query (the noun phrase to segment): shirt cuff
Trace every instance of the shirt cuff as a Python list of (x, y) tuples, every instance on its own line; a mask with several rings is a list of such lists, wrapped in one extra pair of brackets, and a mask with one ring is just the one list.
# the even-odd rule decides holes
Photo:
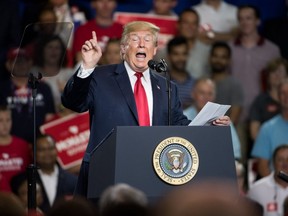
[(96, 67), (88, 69), (84, 69), (82, 64), (82, 62), (78, 71), (77, 76), (78, 77), (84, 79), (82, 78), (86, 78), (91, 75), (95, 68)]

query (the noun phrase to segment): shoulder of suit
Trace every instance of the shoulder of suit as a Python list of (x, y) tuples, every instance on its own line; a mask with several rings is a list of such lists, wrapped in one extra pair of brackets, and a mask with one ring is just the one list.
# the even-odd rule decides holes
[(95, 68), (95, 72), (99, 73), (100, 72), (102, 71), (107, 73), (116, 71), (117, 67), (118, 69), (119, 64), (110, 64), (108, 65), (100, 65), (96, 67)]

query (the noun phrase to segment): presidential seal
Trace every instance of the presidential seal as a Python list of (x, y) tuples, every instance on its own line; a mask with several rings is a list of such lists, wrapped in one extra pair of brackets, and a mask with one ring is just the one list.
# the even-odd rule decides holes
[(164, 140), (158, 144), (154, 151), (153, 158), (153, 166), (155, 171), (160, 178), (165, 182), (174, 185), (180, 185), (184, 184), (188, 182), (196, 175), (199, 165), (199, 159), (198, 154), (194, 146), (187, 140), (180, 137), (171, 137)]

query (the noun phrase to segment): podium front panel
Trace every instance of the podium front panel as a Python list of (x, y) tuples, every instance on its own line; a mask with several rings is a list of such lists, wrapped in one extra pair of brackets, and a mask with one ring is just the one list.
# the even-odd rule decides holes
[[(126, 183), (145, 192), (148, 198), (157, 199), (167, 192), (178, 187), (182, 187), (198, 181), (213, 179), (224, 179), (235, 183), (235, 189), (237, 188), (235, 166), (230, 127), (220, 126), (174, 126), (134, 127), (123, 126), (117, 127), (113, 134), (94, 151), (91, 157), (89, 169), (88, 198), (99, 198), (104, 189), (109, 186), (118, 183)], [(198, 170), (192, 180), (180, 186), (168, 184), (159, 178), (153, 167), (153, 154), (158, 144), (170, 137), (180, 137), (189, 141), (193, 145), (197, 152), (199, 157), (199, 165)]]

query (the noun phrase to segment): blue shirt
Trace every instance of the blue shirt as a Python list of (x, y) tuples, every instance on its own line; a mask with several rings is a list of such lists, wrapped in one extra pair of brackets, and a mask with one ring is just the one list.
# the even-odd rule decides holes
[[(232, 141), (233, 149), (233, 151), (235, 159), (241, 159), (241, 150), (240, 141), (237, 133), (235, 128), (233, 124), (231, 123), (230, 125)], [(189, 107), (183, 111), (184, 115), (186, 115), (188, 119), (192, 120), (193, 119), (195, 118), (198, 113), (195, 107), (193, 106), (191, 106)]]
[(284, 119), (283, 118), (281, 114), (279, 114), (274, 117), (268, 121), (264, 122), (259, 131), (259, 133), (255, 141), (254, 145), (252, 149), (252, 157), (262, 158), (267, 160), (271, 160), (274, 150), (279, 146), (284, 144), (288, 144), (288, 121)]
[(176, 84), (178, 88), (178, 93), (180, 100), (182, 104), (183, 109), (184, 109), (190, 106), (193, 102), (192, 96), (191, 94), (195, 81), (190, 75), (184, 82), (179, 82), (175, 80), (173, 80)]

